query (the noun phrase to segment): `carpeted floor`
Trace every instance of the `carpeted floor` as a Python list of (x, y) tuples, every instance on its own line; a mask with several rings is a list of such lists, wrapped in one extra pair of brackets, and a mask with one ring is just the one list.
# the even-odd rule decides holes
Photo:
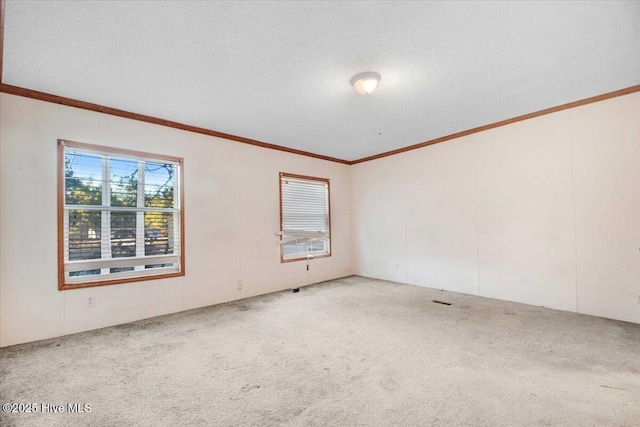
[[(195, 425), (218, 426), (261, 425), (316, 426), (415, 426), (428, 425), (510, 426), (545, 425), (582, 426), (640, 426), (640, 325), (471, 296), (362, 278), (356, 276), (305, 287), (298, 293), (282, 292), (202, 309), (0, 350), (0, 403), (35, 403), (39, 413), (0, 413), (0, 426), (178, 426)], [(90, 413), (68, 413), (67, 403), (90, 403)], [(55, 405), (64, 405), (64, 413), (41, 413), (43, 403), (51, 412)], [(435, 299), (450, 302), (450, 306), (431, 302)]]

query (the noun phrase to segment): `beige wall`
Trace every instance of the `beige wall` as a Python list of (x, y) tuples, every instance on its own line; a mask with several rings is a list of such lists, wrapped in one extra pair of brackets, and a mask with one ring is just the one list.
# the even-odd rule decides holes
[[(640, 323), (640, 94), (637, 93), (541, 117), (351, 167), (125, 119), (0, 93), (0, 347), (68, 334), (252, 296), (353, 274), (527, 303)], [(57, 138), (185, 157), (186, 265), (186, 277), (59, 292), (57, 288), (56, 195), (56, 142)], [(303, 263), (280, 264), (274, 233), (279, 227), (278, 178), (278, 171), (331, 178), (333, 257), (314, 260), (308, 273)], [(85, 307), (88, 296), (96, 297), (95, 308)], [(244, 284), (241, 292), (236, 289), (238, 279)]]
[(628, 95), (520, 122), (413, 151), (351, 166), (354, 270), (356, 274), (435, 288), (532, 304), (640, 323), (640, 93)]
[[(197, 134), (0, 93), (0, 345), (4, 346), (78, 332), (271, 292), (352, 274), (349, 166), (247, 145)], [(183, 157), (185, 166), (186, 277), (64, 291), (57, 291), (56, 150), (57, 138)], [(333, 257), (312, 260), (310, 271), (306, 271), (304, 262), (280, 263), (275, 233), (279, 228), (279, 175), (281, 171), (331, 179), (332, 237)], [(95, 307), (85, 307), (89, 296), (95, 296)], [(242, 280), (243, 290), (237, 291), (237, 280)]]

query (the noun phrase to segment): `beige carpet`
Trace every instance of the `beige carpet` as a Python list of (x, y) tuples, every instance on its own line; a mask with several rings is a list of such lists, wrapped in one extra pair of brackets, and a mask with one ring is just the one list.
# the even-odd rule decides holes
[[(449, 425), (489, 426), (554, 425), (579, 426), (640, 426), (640, 325), (357, 277), (350, 277), (304, 288), (298, 293), (284, 292), (61, 338), (0, 349), (0, 402), (48, 404), (64, 405), (65, 413), (0, 413), (0, 426), (183, 426), (187, 425), (390, 426)], [(89, 413), (68, 413), (67, 403), (91, 404)], [(431, 302), (435, 299), (450, 302), (450, 306)]]

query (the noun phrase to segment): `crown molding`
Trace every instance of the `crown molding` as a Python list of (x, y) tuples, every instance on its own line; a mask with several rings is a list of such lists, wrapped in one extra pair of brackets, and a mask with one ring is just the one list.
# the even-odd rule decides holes
[(229, 140), (260, 147), (314, 158), (349, 165), (349, 161), (286, 147), (217, 131), (163, 119), (151, 116), (140, 114), (92, 103), (37, 91), (15, 86), (0, 83), (0, 92), (68, 106), (130, 119), (187, 131)]
[(440, 143), (473, 134), (518, 122), (545, 115), (593, 103), (625, 95), (640, 91), (640, 85), (636, 85), (630, 87), (561, 105), (541, 110), (512, 118), (470, 129), (408, 146), (355, 160), (350, 162), (351, 165), (370, 161), (394, 155)]
[(87, 102), (10, 85), (2, 83), (4, 34), (5, 0), (0, 0), (0, 92), (97, 112), (159, 125), (215, 137), (255, 146), (348, 165), (358, 164), (398, 154), (503, 126), (533, 118), (613, 98), (633, 93), (640, 92), (640, 85), (633, 86), (530, 113), (463, 131), (404, 147), (351, 161), (281, 146), (274, 144), (208, 129), (185, 124)]

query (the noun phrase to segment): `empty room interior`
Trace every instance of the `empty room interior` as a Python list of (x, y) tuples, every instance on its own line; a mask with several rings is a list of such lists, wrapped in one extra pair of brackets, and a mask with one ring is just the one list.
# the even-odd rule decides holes
[(240, 425), (335, 426), (640, 426), (640, 1), (505, 2), (303, 1), (0, 1), (0, 426), (236, 426)]

